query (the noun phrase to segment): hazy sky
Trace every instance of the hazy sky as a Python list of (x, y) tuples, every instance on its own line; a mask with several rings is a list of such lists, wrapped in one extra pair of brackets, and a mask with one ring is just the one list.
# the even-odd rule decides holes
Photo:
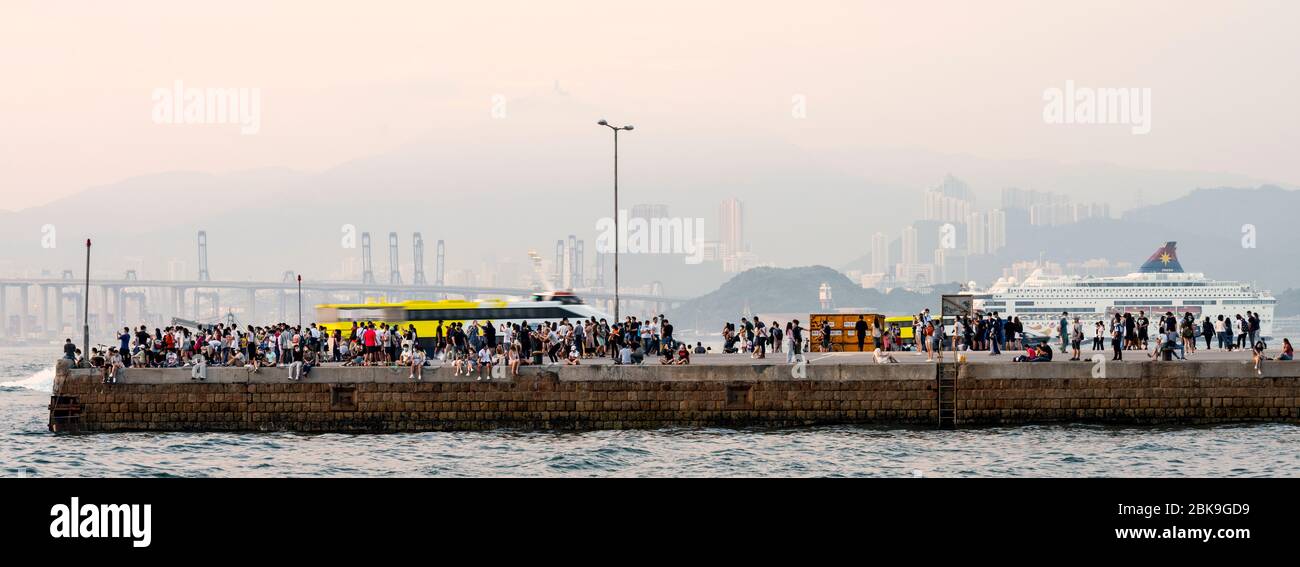
[[(1114, 163), (1146, 168), (1235, 172), (1288, 184), (1300, 183), (1300, 113), (1293, 97), (1300, 85), (1294, 36), (1300, 2), (808, 2), (267, 2), (88, 2), (6, 0), (0, 25), (0, 209), (20, 209), (133, 176), (176, 170), (225, 172), (264, 167), (318, 170), (401, 147), (432, 132), (470, 132), (510, 121), (511, 102), (560, 89), (615, 121), (636, 123), (639, 145), (672, 145), (681, 128), (734, 145), (759, 136), (812, 149), (914, 148), (995, 158)], [(1151, 88), (1152, 132), (1134, 136), (1126, 125), (1047, 125), (1043, 119), (1043, 91), (1071, 80), (1084, 87)], [(235, 126), (155, 124), (152, 91), (180, 80), (192, 87), (261, 89), (261, 130), (243, 136)], [(493, 119), (494, 96), (505, 103), (505, 118)], [(795, 97), (803, 97), (806, 118), (792, 116)]]

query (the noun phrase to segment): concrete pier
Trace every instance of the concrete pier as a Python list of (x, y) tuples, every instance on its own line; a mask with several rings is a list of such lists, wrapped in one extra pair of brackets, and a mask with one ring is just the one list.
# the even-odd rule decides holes
[[(318, 367), (303, 381), (289, 381), (286, 368), (268, 368), (254, 374), (243, 368), (209, 368), (206, 382), (193, 381), (187, 369), (129, 369), (115, 385), (102, 384), (97, 370), (73, 370), (60, 361), (53, 386), (63, 430), (98, 431), (252, 431), (377, 432), (496, 429), (571, 430), (683, 427), (783, 427), (834, 424), (873, 424), (930, 427), (938, 424), (938, 368), (932, 364), (810, 364), (802, 368), (785, 364), (668, 366), (525, 366), (518, 377), (501, 374), (489, 381), (453, 375), (450, 368), (428, 368), (421, 383), (410, 381), (406, 368)], [(1300, 363), (1273, 363), (1260, 376), (1248, 362), (1113, 363), (1100, 378), (1088, 364), (967, 363), (956, 366), (956, 426), (1009, 425), (1065, 422), (1107, 424), (1204, 424), (1246, 422), (1300, 423)]]

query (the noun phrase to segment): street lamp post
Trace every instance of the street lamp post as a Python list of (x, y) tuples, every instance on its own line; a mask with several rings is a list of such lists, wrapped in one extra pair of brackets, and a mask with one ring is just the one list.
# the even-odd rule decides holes
[(88, 237), (86, 241), (86, 261), (85, 284), (83, 291), (83, 354), (88, 361), (90, 355), (89, 344), (89, 330), (88, 315), (90, 267), (91, 241)]
[(296, 280), (297, 278), (298, 294), (298, 326), (301, 330), (302, 324), (302, 278), (300, 274), (298, 274)]
[(633, 125), (619, 126), (610, 125), (605, 119), (600, 119), (597, 124), (610, 128), (614, 135), (614, 212), (615, 234), (614, 293), (615, 298), (614, 319), (616, 323), (620, 321), (619, 278), (619, 259), (620, 241), (618, 195), (618, 134), (620, 130), (633, 131)]

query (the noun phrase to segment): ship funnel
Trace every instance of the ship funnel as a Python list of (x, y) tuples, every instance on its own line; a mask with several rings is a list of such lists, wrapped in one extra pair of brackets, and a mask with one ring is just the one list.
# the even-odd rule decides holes
[(1176, 251), (1176, 242), (1169, 241), (1155, 251), (1140, 268), (1140, 273), (1182, 273), (1183, 270), (1177, 258)]

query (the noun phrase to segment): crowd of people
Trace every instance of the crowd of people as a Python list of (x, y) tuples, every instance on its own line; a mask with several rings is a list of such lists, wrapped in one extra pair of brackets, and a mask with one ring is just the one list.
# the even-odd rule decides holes
[[(1247, 311), (1244, 315), (1204, 317), (1198, 322), (1192, 313), (1185, 313), (1180, 317), (1169, 311), (1154, 320), (1143, 311), (1136, 313), (1116, 313), (1109, 319), (1085, 323), (1080, 316), (1063, 311), (1055, 325), (1055, 337), (1030, 345), (1025, 329), (1017, 316), (1004, 320), (997, 312), (954, 318), (951, 348), (962, 350), (988, 350), (991, 355), (999, 355), (1005, 349), (1024, 350), (1026, 354), (1015, 356), (1016, 361), (1045, 362), (1053, 360), (1052, 338), (1058, 338), (1061, 351), (1070, 353), (1070, 361), (1083, 361), (1082, 346), (1090, 329), (1092, 351), (1104, 351), (1109, 343), (1113, 361), (1122, 361), (1126, 351), (1143, 351), (1148, 359), (1165, 361), (1184, 360), (1198, 351), (1198, 340), (1203, 340), (1207, 351), (1216, 348), (1227, 351), (1250, 350), (1257, 371), (1262, 373), (1259, 362), (1274, 359), (1266, 354), (1267, 345), (1260, 333), (1260, 314)], [(944, 325), (934, 323), (927, 311), (914, 317), (914, 336), (923, 338), (917, 342), (927, 355), (937, 353), (941, 360), (945, 330)], [(1277, 360), (1292, 360), (1295, 353), (1288, 339), (1283, 339)]]
[[(1032, 337), (1018, 316), (1003, 318), (997, 311), (950, 318), (948, 325), (926, 309), (912, 316), (910, 342), (899, 323), (880, 324), (878, 319), (867, 320), (860, 316), (854, 327), (860, 352), (869, 336), (875, 346), (874, 360), (879, 363), (898, 362), (891, 352), (909, 350), (926, 356), (926, 362), (942, 361), (945, 350), (986, 351), (991, 355), (1000, 355), (1005, 351), (1024, 351), (1011, 359), (1023, 362), (1051, 362), (1055, 356), (1050, 337)], [(1198, 322), (1190, 312), (1180, 316), (1167, 312), (1154, 321), (1143, 312), (1114, 314), (1109, 321), (1099, 320), (1092, 323), (1092, 351), (1104, 351), (1108, 340), (1114, 353), (1111, 360), (1123, 360), (1124, 351), (1141, 350), (1152, 360), (1184, 359), (1198, 350), (1198, 340), (1204, 340), (1206, 351), (1216, 348), (1229, 351), (1250, 350), (1257, 372), (1261, 361), (1275, 359), (1266, 355), (1267, 345), (1260, 334), (1260, 315), (1249, 311), (1233, 316), (1204, 317)], [(752, 358), (762, 359), (769, 352), (786, 352), (788, 362), (793, 362), (810, 347), (798, 319), (782, 325), (778, 322), (765, 323), (757, 317), (742, 317), (740, 323), (725, 323), (722, 332), (725, 353), (749, 353)], [(1063, 312), (1055, 327), (1061, 353), (1069, 352), (1071, 361), (1084, 361), (1082, 349), (1087, 333), (1082, 317)], [(832, 327), (823, 322), (820, 332), (823, 351), (831, 351)], [(1288, 339), (1283, 339), (1276, 360), (1292, 360), (1295, 353)]]
[(797, 319), (788, 322), (783, 326), (777, 321), (765, 323), (755, 316), (752, 320), (748, 317), (742, 317), (739, 323), (728, 322), (724, 324), (721, 333), (723, 340), (723, 352), (727, 354), (745, 353), (756, 359), (765, 359), (768, 352), (775, 353), (785, 352), (788, 364), (798, 360), (808, 348), (805, 335), (805, 330)]
[[(289, 367), (291, 379), (300, 379), (322, 363), (336, 363), (346, 366), (409, 366), (412, 380), (422, 380), (424, 367), (435, 360), (452, 366), (456, 376), (476, 375), (479, 380), (491, 380), (493, 367), (505, 367), (516, 377), (522, 364), (539, 363), (577, 365), (590, 358), (609, 357), (614, 364), (641, 364), (648, 357), (658, 356), (661, 364), (688, 365), (692, 355), (708, 352), (699, 342), (694, 348), (674, 338), (674, 326), (662, 315), (643, 320), (632, 316), (612, 324), (602, 319), (499, 323), (490, 321), (438, 322), (434, 337), (419, 337), (415, 326), (353, 321), (349, 330), (327, 330), (314, 323), (307, 326), (282, 324), (241, 328), (219, 324), (193, 329), (184, 326), (123, 328), (113, 346), (98, 345), (87, 357), (68, 339), (64, 346), (65, 356), (79, 366), (104, 369), (105, 382), (112, 383), (122, 369), (133, 367), (168, 368), (244, 367), (256, 372), (265, 367)], [(204, 379), (205, 373), (193, 372), (194, 380)]]
[[(591, 359), (608, 357), (615, 364), (641, 364), (655, 356), (664, 365), (690, 365), (692, 356), (710, 352), (698, 341), (694, 347), (675, 338), (673, 325), (662, 315), (644, 320), (631, 316), (612, 324), (603, 319), (495, 323), (487, 321), (437, 323), (434, 337), (419, 337), (415, 326), (355, 321), (348, 330), (326, 330), (316, 324), (298, 326), (285, 323), (238, 328), (221, 324), (192, 329), (183, 326), (122, 328), (115, 346), (97, 346), (86, 357), (68, 338), (64, 355), (78, 365), (104, 369), (105, 382), (114, 382), (121, 369), (133, 367), (177, 368), (244, 367), (256, 372), (265, 367), (289, 368), (291, 379), (301, 379), (321, 364), (334, 363), (346, 366), (396, 366), (409, 368), (411, 380), (423, 380), (423, 368), (435, 361), (452, 366), (455, 376), (475, 376), (477, 380), (491, 380), (494, 368), (503, 367), (516, 377), (522, 364), (579, 364)], [(1197, 320), (1189, 312), (1180, 317), (1169, 311), (1154, 320), (1144, 312), (1115, 314), (1112, 318), (1088, 323), (1063, 311), (1055, 327), (1056, 336), (1032, 341), (1018, 317), (1003, 318), (996, 312), (954, 317), (948, 326), (927, 309), (911, 317), (911, 341), (907, 341), (902, 326), (859, 317), (855, 329), (861, 351), (867, 337), (872, 338), (876, 363), (898, 362), (891, 352), (909, 350), (926, 355), (926, 361), (942, 361), (945, 350), (1001, 352), (1023, 350), (1013, 361), (1048, 362), (1055, 359), (1051, 341), (1059, 337), (1061, 352), (1069, 352), (1071, 361), (1083, 360), (1082, 346), (1090, 326), (1093, 351), (1113, 350), (1112, 360), (1120, 361), (1126, 351), (1143, 351), (1148, 359), (1168, 361), (1194, 355), (1202, 338), (1206, 349), (1250, 350), (1258, 372), (1262, 361), (1269, 360), (1257, 313)], [(787, 364), (800, 361), (809, 349), (809, 334), (797, 319), (783, 323), (748, 316), (722, 326), (723, 353), (744, 353), (756, 360), (784, 352)], [(1277, 360), (1292, 360), (1295, 353), (1288, 339), (1283, 339)], [(820, 334), (823, 350), (830, 352), (832, 328), (823, 322)], [(204, 380), (206, 373), (194, 371), (193, 379)]]

